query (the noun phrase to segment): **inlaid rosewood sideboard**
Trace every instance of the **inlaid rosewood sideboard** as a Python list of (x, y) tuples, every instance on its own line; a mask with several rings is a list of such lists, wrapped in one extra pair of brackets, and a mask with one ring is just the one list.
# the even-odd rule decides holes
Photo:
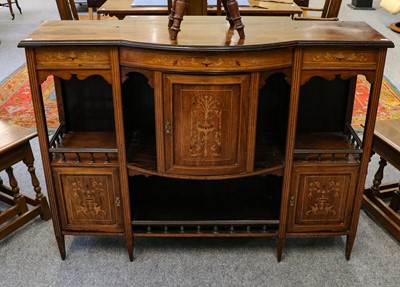
[[(295, 22), (285, 18), (245, 17), (246, 39), (240, 39), (223, 17), (185, 16), (185, 29), (180, 32), (176, 41), (169, 40), (166, 16), (140, 16), (124, 21), (47, 21), (18, 45), (25, 48), (47, 188), (51, 205), (55, 233), (62, 259), (66, 256), (64, 235), (104, 235), (125, 236), (129, 257), (133, 261), (133, 239), (140, 236), (183, 237), (275, 237), (277, 241), (277, 259), (281, 260), (285, 238), (289, 236), (347, 236), (345, 255), (349, 260), (355, 239), (371, 146), (387, 49), (394, 44), (363, 22)], [(363, 74), (372, 85), (366, 119), (362, 136), (351, 125), (356, 78)], [(52, 135), (47, 127), (40, 84), (50, 76), (54, 76), (61, 125)]]

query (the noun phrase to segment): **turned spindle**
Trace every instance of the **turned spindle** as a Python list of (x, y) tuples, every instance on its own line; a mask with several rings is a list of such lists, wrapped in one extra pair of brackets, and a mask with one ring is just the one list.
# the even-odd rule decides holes
[[(180, 31), (180, 26), (187, 8), (189, 4), (189, 0), (174, 0), (171, 8), (171, 12), (168, 18), (168, 25), (170, 32), (170, 39), (175, 40), (179, 31)], [(226, 14), (226, 18), (229, 23), (231, 27), (238, 31), (239, 37), (244, 40), (245, 37), (244, 30), (244, 26), (242, 22), (239, 10), (239, 6), (236, 0), (221, 0), (223, 6)]]

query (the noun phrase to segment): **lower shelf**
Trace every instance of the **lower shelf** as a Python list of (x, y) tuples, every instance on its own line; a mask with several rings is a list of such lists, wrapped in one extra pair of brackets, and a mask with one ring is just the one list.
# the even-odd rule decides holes
[(149, 177), (137, 176), (130, 178), (131, 203), (133, 217), (132, 222), (134, 234), (145, 236), (253, 236), (257, 234), (265, 236), (276, 234), (278, 224), (282, 183), (282, 177), (269, 175), (267, 176), (257, 176), (245, 178), (209, 181), (173, 179), (154, 176)]
[(150, 221), (132, 221), (133, 230), (134, 236), (151, 237), (273, 237), (277, 235), (279, 220), (272, 220), (270, 221), (254, 221), (245, 223), (238, 221), (231, 221), (230, 224), (226, 221), (220, 221), (208, 222), (204, 221), (200, 222), (193, 221), (183, 222), (174, 222), (172, 225), (170, 221), (165, 223)]

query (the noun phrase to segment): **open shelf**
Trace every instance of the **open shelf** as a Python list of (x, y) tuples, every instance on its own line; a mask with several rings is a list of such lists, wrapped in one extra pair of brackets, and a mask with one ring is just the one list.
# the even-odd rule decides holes
[(360, 155), (363, 151), (361, 141), (355, 132), (348, 126), (348, 133), (334, 132), (319, 132), (315, 133), (311, 132), (297, 133), (294, 152), (294, 155), (295, 160), (310, 161), (329, 161), (333, 162), (338, 161), (342, 161), (351, 162), (358, 161)]
[(236, 233), (240, 231), (251, 232), (265, 232), (278, 224), (282, 178), (274, 176), (259, 176), (236, 179), (207, 181), (164, 178), (155, 176), (150, 177), (136, 176), (130, 178), (131, 194), (131, 202), (133, 214), (132, 222), (139, 230), (166, 233), (183, 232), (196, 233), (221, 232)]
[(144, 136), (139, 133), (133, 133), (130, 138), (127, 139), (127, 162), (129, 167), (134, 168), (140, 169), (147, 170), (147, 172), (157, 172), (157, 165), (156, 146), (155, 137), (146, 135)]
[(116, 137), (114, 132), (63, 132), (63, 125), (60, 125), (50, 141), (49, 146), (50, 146), (49, 151), (52, 156), (52, 164), (61, 163), (93, 163), (91, 164), (100, 163), (117, 163), (117, 156)]

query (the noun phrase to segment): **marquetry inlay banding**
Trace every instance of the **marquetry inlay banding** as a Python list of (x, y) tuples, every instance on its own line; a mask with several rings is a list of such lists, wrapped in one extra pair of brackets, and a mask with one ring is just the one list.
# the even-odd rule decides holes
[(316, 62), (335, 61), (339, 61), (339, 62), (343, 61), (352, 62), (364, 62), (368, 60), (368, 58), (367, 54), (363, 53), (355, 53), (349, 52), (351, 53), (341, 52), (335, 52), (337, 53), (332, 53), (318, 54), (314, 55), (312, 59)]
[(304, 49), (302, 69), (321, 69), (325, 70), (345, 68), (359, 69), (374, 69), (377, 61), (376, 54), (372, 51), (368, 50), (350, 49), (341, 49), (343, 50), (333, 49), (323, 50), (315, 48)]
[(233, 53), (230, 57), (222, 56), (218, 53), (198, 54), (194, 55), (193, 53), (170, 53), (166, 52), (157, 54), (139, 50), (134, 53), (129, 53), (122, 49), (120, 53), (123, 64), (136, 66), (139, 62), (141, 67), (163, 67), (174, 70), (175, 69), (198, 69), (213, 68), (223, 70), (230, 70), (239, 68), (244, 69), (253, 69), (269, 67), (283, 67), (290, 66), (292, 62), (292, 50), (290, 49), (279, 51), (272, 51), (267, 58), (265, 54), (259, 52), (247, 53)]

